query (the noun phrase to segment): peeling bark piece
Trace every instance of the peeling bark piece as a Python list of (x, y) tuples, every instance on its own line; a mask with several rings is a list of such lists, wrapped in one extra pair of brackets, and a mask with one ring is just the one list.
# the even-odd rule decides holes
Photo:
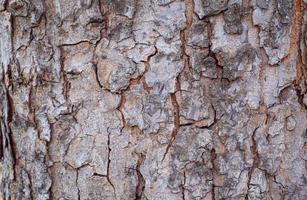
[(38, 116), (35, 116), (39, 119), (37, 120), (38, 122), (38, 131), (40, 135), (40, 139), (45, 141), (49, 142), (51, 137), (51, 133), (50, 126), (47, 114), (42, 112), (36, 115)]
[(43, 1), (41, 0), (31, 0), (30, 3), (31, 3), (30, 7), (31, 7), (30, 11), (32, 12), (30, 13), (31, 19), (31, 24), (34, 25), (38, 25), (40, 23), (42, 16), (46, 11), (45, 5)]
[(133, 16), (136, 10), (136, 1), (134, 0), (107, 0), (108, 4), (113, 8), (116, 13), (116, 14), (123, 15), (131, 19)]
[(64, 160), (64, 157), (67, 152), (68, 149), (71, 142), (75, 137), (75, 136), (79, 134), (78, 126), (75, 121), (71, 116), (64, 116), (60, 118), (52, 125), (52, 135), (50, 143), (49, 152), (50, 150), (50, 159), (54, 162), (59, 162)]
[[(210, 170), (210, 166), (206, 162), (211, 159), (206, 156), (210, 156), (210, 151), (212, 147), (212, 131), (205, 129), (199, 129), (193, 126), (186, 127), (181, 127), (175, 140), (171, 152), (171, 158), (172, 172), (169, 177), (168, 182), (168, 188), (169, 186), (174, 194), (182, 190), (181, 188), (182, 182), (187, 200), (188, 199), (193, 199), (199, 197), (206, 199), (211, 197), (209, 193), (212, 189), (212, 174)], [(198, 142), (190, 142), (196, 140)], [(199, 178), (201, 177), (207, 177), (205, 178)]]
[(53, 194), (53, 197), (58, 199), (62, 198), (71, 199), (78, 199), (78, 190), (76, 182), (77, 180), (77, 170), (68, 165), (58, 164), (60, 163), (55, 163), (52, 167), (52, 172), (53, 182), (51, 190)]
[[(88, 64), (77, 70), (83, 70), (80, 76), (77, 72), (77, 75), (77, 76), (72, 73), (67, 75), (67, 79), (68, 79), (66, 84), (69, 84), (67, 90), (63, 91), (64, 95), (66, 95), (74, 105), (78, 105), (82, 103), (83, 103), (84, 106), (92, 105), (92, 103), (98, 100), (98, 97), (102, 94), (99, 91), (101, 90), (100, 85), (98, 80), (97, 82), (97, 75), (95, 74), (95, 70), (93, 65), (92, 64)], [(69, 69), (69, 66), (66, 67)]]
[(47, 26), (48, 30), (52, 30), (49, 34), (54, 41), (57, 45), (71, 45), (76, 44), (83, 41), (94, 42), (98, 41), (100, 37), (100, 31), (104, 26), (103, 22), (103, 18), (100, 11), (99, 4), (98, 0), (95, 0), (84, 3), (80, 1), (77, 2), (69, 0), (61, 1), (57, 0), (53, 2), (46, 2), (47, 12), (46, 16), (55, 20), (48, 21)]
[(165, 6), (175, 1), (173, 0), (153, 0), (153, 2), (160, 6)]
[(250, 44), (253, 48), (257, 48), (258, 46), (258, 41), (254, 39), (258, 33), (258, 30), (252, 26), (246, 26), (248, 25), (242, 23), (243, 27), (243, 29), (242, 34), (230, 34), (226, 33), (224, 29), (225, 21), (223, 15), (219, 15), (210, 18), (211, 30), (212, 30), (211, 34), (210, 47), (211, 51), (215, 52), (220, 49), (224, 52), (226, 52), (233, 56), (235, 55), (237, 51), (239, 51), (241, 47)]
[(11, 12), (14, 16), (18, 16), (25, 17), (28, 15), (28, 7), (29, 5), (27, 1), (17, 0), (10, 0), (8, 4), (8, 8), (9, 12)]
[(28, 46), (30, 41), (31, 33), (31, 28), (29, 25), (28, 20), (29, 20), (28, 18), (18, 17), (14, 19), (17, 26), (15, 30), (14, 29), (15, 34), (14, 47), (16, 49), (18, 49), (23, 46)]
[(199, 80), (201, 76), (207, 77), (210, 78), (217, 78), (218, 76), (218, 67), (216, 61), (213, 57), (207, 55), (207, 53), (193, 50), (190, 52), (189, 52), (191, 63), (191, 67), (192, 67), (194, 71), (194, 75), (193, 73), (195, 79)]
[(77, 186), (79, 190), (78, 189), (78, 194), (80, 199), (104, 199), (109, 200), (116, 199), (116, 194), (114, 189), (108, 180), (107, 177), (96, 174), (91, 167), (87, 166), (78, 170)]
[(103, 134), (99, 134), (95, 135), (94, 143), (94, 147), (92, 153), (92, 157), (91, 166), (92, 164), (95, 171), (95, 173), (106, 176), (108, 175), (108, 167), (109, 159), (108, 155), (109, 153), (108, 138), (108, 134), (106, 133), (101, 133)]
[(186, 38), (186, 44), (193, 47), (205, 48), (209, 47), (208, 28), (208, 24), (203, 21), (202, 21), (195, 19), (198, 22), (194, 22), (194, 19), (191, 28), (188, 29), (185, 36)]
[(33, 53), (32, 55), (34, 59), (34, 61), (38, 68), (38, 73), (42, 75), (45, 79), (54, 80), (58, 77), (58, 72), (56, 67), (53, 68), (49, 67), (53, 64), (53, 60), (52, 59), (54, 55), (54, 50), (52, 46), (48, 40), (46, 38), (45, 40), (35, 41), (34, 44), (33, 49)]
[(286, 127), (288, 131), (293, 131), (295, 129), (296, 125), (296, 121), (294, 117), (292, 116), (290, 116), (286, 118)]
[(199, 18), (202, 19), (206, 17), (214, 15), (219, 13), (226, 9), (227, 7), (228, 0), (217, 0), (219, 1), (213, 0), (194, 0), (195, 4), (195, 11)]
[(142, 43), (150, 45), (150, 44), (154, 44), (156, 39), (160, 34), (159, 33), (156, 29), (155, 27), (155, 23), (151, 21), (140, 21), (142, 22), (137, 21), (133, 32), (135, 36), (135, 39), (137, 43)]
[(142, 94), (143, 93), (145, 93), (144, 89), (140, 86), (133, 86), (131, 91), (127, 92), (126, 97), (125, 96), (126, 100), (124, 106), (123, 113), (125, 118), (127, 122), (130, 126), (134, 126), (136, 125), (142, 130), (146, 128), (147, 124), (145, 124), (145, 122), (142, 116), (143, 104), (144, 98)]
[(259, 34), (260, 38), (260, 46), (264, 47), (269, 59), (269, 64), (272, 65), (278, 64), (279, 62), (289, 54), (290, 46), (290, 34), (283, 34), (286, 32), (290, 31), (290, 27), (288, 23), (292, 18), (293, 12), (293, 5), (292, 1), (279, 1), (277, 6), (281, 15), (275, 12), (275, 5), (273, 1), (269, 1), (269, 8), (264, 10), (259, 8), (254, 9), (253, 14), (253, 23), (259, 26), (261, 30)]
[(45, 200), (49, 199), (49, 190), (51, 187), (52, 181), (47, 168), (46, 164), (41, 159), (40, 161), (36, 160), (37, 161), (34, 161), (32, 170), (30, 170), (31, 176), (31, 178), (34, 182), (33, 186), (34, 198), (39, 199)]
[(62, 57), (65, 58), (64, 63), (64, 70), (69, 73), (78, 73), (82, 72), (87, 65), (88, 64), (92, 63), (93, 57), (93, 52), (94, 48), (93, 47), (90, 43), (86, 42), (82, 42), (82, 43), (76, 45), (70, 46), (64, 46), (63, 49), (64, 51)]
[(223, 72), (222, 77), (227, 79), (231, 81), (233, 81), (242, 76), (245, 71), (249, 71), (251, 67), (251, 64), (255, 58), (255, 51), (250, 45), (246, 44), (247, 45), (243, 45), (239, 51), (237, 51), (235, 56), (230, 55), (221, 51), (217, 51), (216, 55), (217, 57), (218, 62), (220, 66), (223, 66)]
[(5, 4), (7, 0), (0, 0), (0, 11), (6, 10), (5, 9)]
[(176, 77), (177, 77), (184, 67), (182, 60), (175, 55), (170, 55), (166, 56), (160, 53), (157, 54), (150, 59), (150, 69), (146, 72), (145, 76), (145, 80), (148, 85), (156, 90), (157, 94), (162, 96), (161, 97), (165, 100), (167, 98), (169, 93), (175, 92), (176, 81)]
[(307, 105), (307, 94), (305, 94), (303, 98), (303, 102), (306, 107)]
[(217, 68), (216, 61), (213, 57), (209, 56), (205, 58), (203, 62), (203, 67), (201, 71), (203, 76), (209, 77), (212, 78), (217, 78), (218, 76), (218, 72)]
[(171, 39), (179, 36), (178, 33), (182, 30), (184, 26), (186, 21), (185, 12), (185, 6), (184, 2), (176, 2), (176, 1), (165, 7), (155, 7), (154, 10), (154, 21), (156, 25), (155, 28), (163, 37), (167, 39)]
[(150, 94), (147, 93), (142, 86), (138, 85), (132, 87), (130, 91), (125, 95), (125, 101), (123, 109), (124, 118), (129, 126), (136, 126), (147, 133), (157, 133), (161, 126), (160, 124), (164, 122), (165, 123), (169, 122), (170, 112), (170, 108), (165, 105), (162, 100), (158, 100), (158, 95)]
[(5, 73), (8, 65), (10, 61), (12, 50), (12, 42), (11, 44), (12, 39), (12, 35), (10, 34), (12, 31), (12, 27), (10, 22), (11, 18), (11, 14), (5, 11), (0, 13), (0, 31), (1, 29), (0, 36), (0, 45), (1, 49), (0, 53), (1, 59), (1, 64), (2, 62), (4, 66), (3, 73)]
[[(173, 161), (173, 164), (180, 169), (182, 167), (190, 161), (202, 161), (202, 152), (209, 151), (211, 150), (213, 144), (212, 137), (212, 131), (205, 129), (200, 129), (194, 126), (190, 126), (184, 127), (184, 126), (180, 128), (180, 129), (173, 146), (171, 159), (172, 157)], [(194, 140), (195, 138), (198, 142), (193, 142)], [(208, 155), (203, 155), (206, 156)], [(175, 165), (177, 164), (178, 166)]]
[(90, 109), (94, 108), (93, 107), (89, 107), (86, 109), (82, 109), (78, 112), (76, 117), (79, 122), (80, 120), (81, 130), (84, 134), (91, 135), (102, 134), (106, 134), (109, 129), (117, 130), (118, 131), (122, 128), (123, 124), (121, 116), (121, 113), (117, 110), (113, 110), (104, 112), (98, 104), (98, 109), (94, 112), (90, 112)]
[[(135, 137), (131, 135), (136, 132), (128, 130), (125, 127), (120, 134), (110, 134), (110, 139), (109, 137), (111, 151), (109, 156), (110, 160), (109, 167), (109, 178), (113, 185), (116, 190), (116, 195), (118, 199), (133, 199), (137, 196), (142, 196), (143, 192), (143, 188), (145, 183), (142, 182), (143, 176), (142, 172), (140, 170), (141, 166), (143, 165), (146, 158), (142, 153), (136, 152), (137, 150), (128, 143), (135, 141)], [(139, 134), (143, 134), (140, 131)], [(126, 159), (128, 157), (131, 159)]]
[[(16, 144), (14, 152), (14, 159), (18, 159), (20, 163), (19, 167), (24, 169), (29, 175), (30, 179), (34, 181), (31, 185), (31, 189), (33, 198), (40, 199), (44, 200), (49, 198), (49, 189), (51, 186), (51, 179), (48, 173), (46, 163), (44, 163), (46, 152), (46, 145), (43, 141), (39, 141), (37, 129), (33, 128), (34, 124), (24, 118), (17, 115), (14, 122), (10, 126), (10, 134), (12, 134), (11, 138), (14, 137)], [(11, 186), (12, 191), (9, 195), (10, 197), (19, 192), (12, 187), (12, 185), (18, 183), (13, 181)], [(7, 179), (7, 183), (10, 184), (9, 180), (12, 179)], [(6, 179), (8, 174), (4, 174)], [(5, 164), (9, 161), (5, 160)], [(20, 134), (22, 130), (23, 134)]]
[(181, 52), (179, 51), (181, 43), (182, 42), (178, 39), (174, 40), (167, 40), (161, 37), (159, 37), (156, 41), (156, 45), (155, 45), (157, 49), (157, 52), (161, 53), (159, 54), (164, 54), (168, 56), (169, 57), (175, 57), (177, 60), (180, 55)]
[(241, 34), (243, 30), (243, 27), (241, 21), (241, 9), (239, 4), (231, 4), (225, 12), (224, 10), (224, 18), (225, 22), (224, 29), (226, 33), (231, 34)]
[(110, 89), (113, 93), (114, 92), (125, 89), (128, 87), (130, 78), (134, 74), (135, 70), (135, 65), (131, 63), (125, 63), (127, 64), (126, 66), (120, 65), (118, 65), (117, 69), (111, 72), (110, 77), (108, 82), (110, 87)]
[(108, 32), (110, 39), (115, 41), (118, 42), (122, 41), (129, 38), (133, 36), (132, 33), (132, 29), (133, 21), (116, 17), (112, 17), (108, 20), (110, 20), (109, 30)]
[(292, 0), (277, 0), (277, 7), (278, 11), (281, 16), (281, 23), (288, 24), (291, 20), (291, 19), (293, 12), (292, 8), (294, 4), (294, 1)]
[(176, 94), (177, 99), (179, 99), (180, 120), (181, 124), (186, 124), (195, 122), (196, 125), (201, 127), (210, 126), (214, 121), (215, 116), (210, 103), (204, 94), (204, 91), (200, 89), (195, 89), (201, 86), (198, 84), (194, 84), (194, 88), (190, 89), (190, 92), (186, 91), (178, 92)]
[(268, 4), (268, 0), (257, 0), (256, 4), (257, 4), (258, 7), (263, 9), (267, 9), (269, 5)]
[[(205, 167), (204, 167), (203, 163), (194, 163), (196, 164), (191, 164), (187, 166), (187, 172), (185, 173), (186, 179), (184, 185), (185, 194), (187, 197), (187, 199), (192, 199), (201, 198), (207, 200), (212, 199), (212, 195), (211, 192), (213, 187), (212, 182), (212, 173), (210, 169)], [(199, 178), (201, 177), (207, 177), (205, 178)]]
[(92, 158), (91, 156), (92, 152), (93, 145), (94, 139), (92, 136), (83, 136), (74, 140), (73, 140), (69, 146), (69, 148), (65, 157), (65, 161), (75, 168), (78, 168), (91, 162)]
[(267, 106), (271, 106), (276, 103), (278, 102), (278, 97), (281, 91), (286, 87), (293, 81), (295, 80), (296, 74), (296, 68), (293, 67), (293, 65), (288, 65), (282, 64), (277, 67), (273, 68), (268, 66), (265, 70), (265, 79), (263, 83), (264, 102)]
[(18, 189), (23, 191), (23, 193), (12, 194), (12, 198), (19, 199), (31, 199), (31, 184), (29, 175), (25, 169), (20, 169), (18, 175), (19, 178), (23, 180), (24, 181), (18, 184), (20, 185), (16, 185), (14, 186), (19, 188)]
[(132, 59), (134, 62), (139, 63), (143, 61), (148, 61), (149, 56), (154, 55), (156, 51), (156, 48), (154, 46), (150, 46), (141, 44), (137, 44), (135, 47), (127, 52), (128, 57)]
[(102, 85), (106, 88), (111, 90), (111, 92), (117, 92), (123, 90), (127, 88), (129, 84), (129, 81), (132, 77), (136, 70), (136, 67), (134, 63), (128, 59), (118, 52), (117, 52), (113, 50), (102, 50), (98, 55), (98, 63), (97, 65), (98, 79)]

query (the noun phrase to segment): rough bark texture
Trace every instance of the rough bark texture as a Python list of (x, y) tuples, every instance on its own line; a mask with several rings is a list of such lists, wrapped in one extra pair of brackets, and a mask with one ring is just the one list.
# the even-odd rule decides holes
[(150, 200), (273, 199), (300, 200), (307, 199), (306, 161), (307, 157), (306, 83), (307, 45), (307, 1), (297, 0), (0, 0), (0, 117), (1, 199), (8, 200), (30, 199), (93, 200)]

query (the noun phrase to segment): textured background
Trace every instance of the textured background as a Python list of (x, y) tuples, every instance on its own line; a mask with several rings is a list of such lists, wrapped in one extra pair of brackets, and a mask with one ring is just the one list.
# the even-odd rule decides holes
[(296, 0), (47, 0), (0, 0), (0, 116), (1, 200), (47, 199), (72, 200), (160, 200), (271, 199), (302, 200), (307, 199), (306, 161), (307, 157), (306, 79), (307, 49), (307, 1)]

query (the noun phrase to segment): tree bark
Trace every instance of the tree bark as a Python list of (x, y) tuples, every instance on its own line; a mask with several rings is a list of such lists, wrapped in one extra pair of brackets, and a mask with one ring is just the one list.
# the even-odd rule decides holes
[(302, 200), (307, 198), (306, 156), (307, 146), (307, 96), (306, 92), (307, 36), (307, 1), (301, 0), (92, 0), (0, 0), (0, 147), (1, 200), (33, 199), (37, 200), (54, 199), (64, 200), (91, 199), (120, 200), (125, 199), (150, 200), (273, 199)]

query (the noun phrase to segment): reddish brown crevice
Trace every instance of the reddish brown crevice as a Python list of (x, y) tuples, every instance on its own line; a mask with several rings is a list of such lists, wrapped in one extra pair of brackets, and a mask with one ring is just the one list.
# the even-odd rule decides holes
[(136, 186), (135, 196), (135, 200), (139, 200), (142, 199), (145, 188), (145, 184), (146, 184), (145, 180), (141, 172), (141, 168), (140, 170), (142, 164), (143, 164), (146, 157), (142, 154), (138, 154), (138, 159), (136, 169), (138, 180), (138, 182)]
[[(300, 44), (300, 40), (302, 36), (302, 28), (304, 13), (304, 4), (303, 0), (295, 0), (294, 3), (294, 13), (292, 21), (290, 43), (290, 47), (289, 52), (291, 60), (293, 57), (296, 59), (297, 75), (297, 84), (299, 84), (302, 79), (306, 79), (307, 78), (305, 66), (304, 65), (302, 59)], [(289, 60), (288, 58), (288, 62), (290, 62)]]
[(216, 112), (212, 104), (211, 103), (209, 109), (210, 117), (208, 118), (203, 118), (198, 120), (188, 119), (190, 121), (187, 123), (180, 123), (181, 128), (182, 127), (185, 126), (189, 126), (194, 125), (198, 128), (202, 129), (206, 128), (210, 129), (211, 128), (215, 125), (217, 121), (216, 116)]
[(176, 94), (171, 94), (171, 101), (174, 108), (174, 118), (175, 132), (174, 130), (175, 135), (172, 136), (176, 136), (177, 132), (179, 131), (180, 125), (180, 115), (179, 106), (176, 98)]
[[(181, 46), (180, 44), (181, 50), (181, 59), (183, 59), (184, 63), (184, 69), (186, 70), (190, 69), (190, 59), (186, 52), (186, 37), (185, 33), (187, 29), (188, 29), (192, 26), (194, 13), (194, 1), (192, 0), (187, 0), (185, 1), (186, 9), (185, 13), (186, 19), (186, 24), (184, 28), (180, 31), (180, 38)], [(176, 88), (175, 92), (170, 95), (173, 108), (174, 120), (174, 128), (171, 134), (171, 138), (169, 142), (165, 152), (163, 156), (162, 161), (164, 160), (178, 133), (180, 126), (180, 114), (179, 105), (176, 98), (176, 92), (180, 91), (181, 87), (180, 80), (181, 73), (177, 76), (175, 84)]]
[(104, 23), (104, 24), (103, 28), (107, 29), (108, 27), (108, 19), (107, 15), (104, 15), (105, 10), (104, 9), (102, 5), (102, 4), (101, 0), (98, 0), (97, 2), (99, 6), (97, 7), (99, 7), (99, 11), (102, 18), (102, 21), (99, 21), (98, 19), (98, 23)]
[(126, 98), (124, 92), (122, 92), (121, 95), (120, 103), (118, 108), (116, 109), (119, 111), (120, 111), (122, 117), (123, 123), (123, 128), (126, 126), (126, 122), (125, 117), (122, 111), (125, 103), (126, 102)]
[[(102, 37), (107, 38), (107, 34), (109, 29), (110, 19), (109, 20), (110, 12), (110, 8), (108, 6), (101, 2), (101, 0), (98, 0), (99, 8), (99, 10), (103, 19), (104, 26), (103, 27), (101, 31), (101, 39)], [(102, 30), (104, 29), (105, 31)]]
[(257, 127), (253, 132), (251, 137), (252, 139), (252, 145), (251, 149), (253, 156), (253, 164), (251, 168), (248, 173), (248, 178), (247, 185), (248, 183), (247, 188), (248, 188), (247, 192), (245, 196), (245, 199), (248, 199), (248, 192), (250, 184), (251, 179), (254, 171), (258, 166), (259, 164), (259, 160), (260, 160), (257, 148), (257, 143), (255, 137), (257, 131), (259, 127)]
[(304, 4), (303, 0), (295, 0), (294, 5), (294, 13), (292, 21), (291, 34), (290, 44), (289, 55), (286, 60), (289, 64), (291, 64), (291, 60), (294, 59), (296, 60), (296, 67), (297, 73), (296, 80), (294, 83), (294, 87), (296, 91), (298, 99), (299, 104), (306, 110), (307, 109), (307, 105), (304, 104), (303, 100), (305, 91), (302, 89), (302, 85), (306, 85), (307, 76), (306, 67), (303, 62), (302, 50), (301, 43), (301, 38), (304, 37), (304, 33), (302, 30), (304, 14), (304, 7), (307, 7)]
[(180, 114), (179, 105), (176, 98), (176, 93), (172, 93), (174, 94), (171, 94), (171, 102), (173, 106), (174, 122), (174, 128), (172, 132), (170, 141), (169, 142), (165, 152), (163, 156), (162, 161), (164, 160), (168, 152), (174, 141), (175, 140), (179, 130), (180, 126)]
[[(186, 52), (185, 41), (186, 43), (185, 39), (186, 35), (185, 37), (185, 30), (181, 30), (183, 31), (180, 31), (181, 49), (182, 49), (181, 55), (181, 59), (183, 59), (184, 63), (184, 70), (191, 72), (192, 72), (190, 64), (190, 59)], [(180, 78), (181, 73), (179, 76)]]
[(181, 51), (181, 59), (183, 59), (184, 63), (184, 68), (185, 70), (189, 70), (191, 72), (190, 62), (190, 58), (189, 56), (186, 52), (186, 31), (192, 26), (194, 13), (194, 1), (192, 0), (185, 0), (186, 11), (185, 12), (186, 20), (186, 24), (184, 28), (180, 31)]
[(193, 22), (194, 10), (194, 0), (185, 0), (186, 12), (185, 11), (186, 18), (187, 22), (186, 20), (186, 25), (185, 29), (186, 29), (190, 28)]
[(128, 90), (134, 85), (143, 84), (143, 87), (145, 91), (150, 92), (153, 88), (149, 86), (148, 85), (145, 80), (145, 75), (148, 71), (150, 69), (150, 65), (149, 63), (151, 58), (157, 54), (158, 52), (157, 48), (154, 45), (155, 50), (152, 54), (148, 56), (146, 60), (143, 61), (144, 67), (145, 65), (145, 69), (143, 73), (136, 78), (134, 78), (130, 79), (128, 88), (126, 89)]
[(68, 100), (69, 96), (70, 82), (68, 80), (67, 75), (64, 68), (65, 57), (64, 52), (63, 46), (61, 46), (59, 47), (60, 53), (60, 58), (61, 74), (61, 78), (63, 82), (63, 93), (65, 100)]
[(103, 88), (103, 86), (99, 79), (98, 70), (97, 64), (93, 62), (93, 66), (94, 68), (96, 81), (98, 84), (100, 88)]
[(144, 62), (145, 70), (143, 74), (141, 75), (140, 80), (143, 84), (144, 89), (149, 92), (149, 90), (153, 89), (151, 88), (147, 85), (147, 84), (145, 80), (145, 76), (146, 72), (150, 69), (150, 62), (151, 58), (155, 56), (156, 54), (157, 56), (158, 50), (156, 47), (157, 46), (154, 46), (155, 50), (152, 54), (148, 56), (146, 60)]
[[(212, 57), (215, 61), (215, 62), (217, 69), (217, 79), (220, 79), (221, 83), (223, 81), (223, 66), (219, 64), (218, 59), (216, 53), (212, 51), (212, 45), (211, 40), (213, 36), (213, 29), (212, 25), (210, 21), (208, 21), (208, 38), (209, 44), (208, 51), (209, 49), (208, 56)], [(224, 79), (224, 80), (228, 81), (228, 79)]]

